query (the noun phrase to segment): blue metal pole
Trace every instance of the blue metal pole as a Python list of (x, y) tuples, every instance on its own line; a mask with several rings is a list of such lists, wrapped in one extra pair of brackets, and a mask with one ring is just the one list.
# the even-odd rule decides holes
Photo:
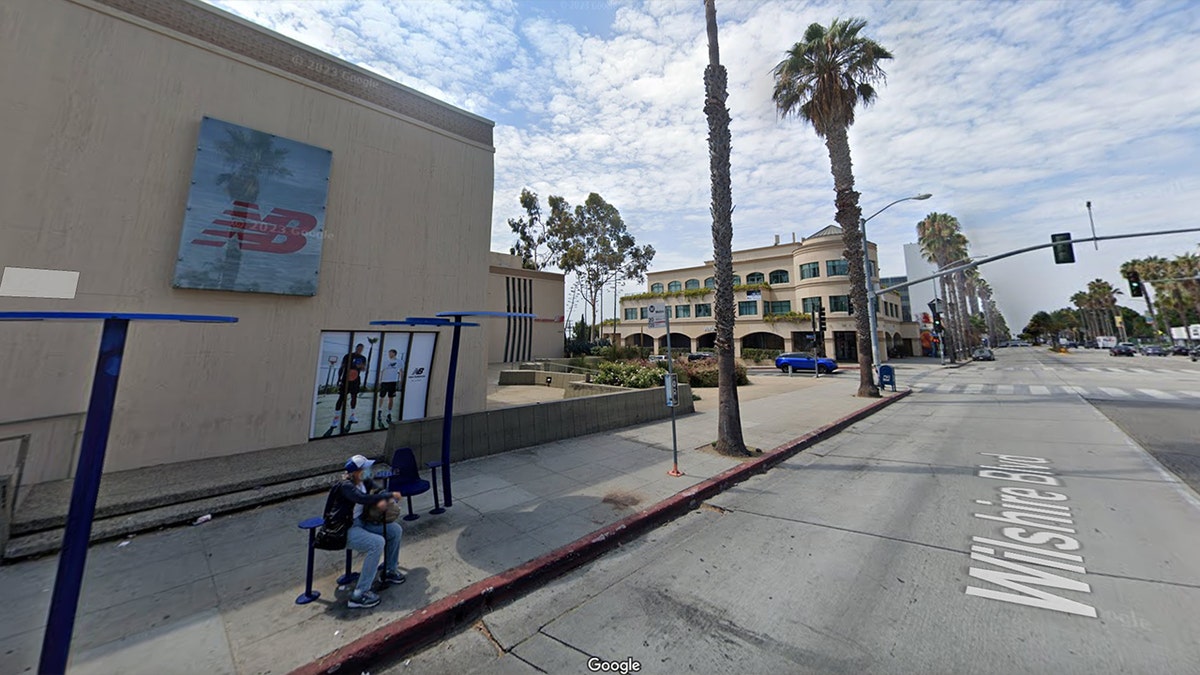
[(444, 409), (441, 467), (443, 482), (444, 507), (452, 507), (452, 498), (450, 465), (451, 457), (450, 453), (451, 433), (456, 374), (460, 342), (460, 337), (462, 317), (457, 315), (454, 319), (454, 326)]
[(129, 320), (110, 318), (104, 321), (101, 340), (69, 510), (40, 658), (39, 673), (58, 675), (66, 672), (91, 531), (113, 411)]

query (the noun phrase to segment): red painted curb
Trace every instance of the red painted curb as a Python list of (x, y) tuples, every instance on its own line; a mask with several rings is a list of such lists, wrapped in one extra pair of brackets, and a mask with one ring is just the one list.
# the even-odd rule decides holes
[(761, 473), (910, 394), (912, 390), (905, 390), (874, 402), (862, 409), (771, 450), (760, 457), (740, 464), (630, 516), (526, 563), (470, 585), (399, 620), (386, 625), (310, 663), (293, 670), (291, 675), (311, 675), (366, 672), (371, 665), (384, 658), (397, 658), (448, 635), (469, 624), (487, 611), (516, 599), (557, 577), (596, 558), (624, 542), (699, 507), (701, 502), (757, 474)]

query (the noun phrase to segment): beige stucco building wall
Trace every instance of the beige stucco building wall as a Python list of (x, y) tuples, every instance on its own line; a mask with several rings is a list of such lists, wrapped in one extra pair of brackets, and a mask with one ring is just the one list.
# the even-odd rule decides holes
[(537, 318), (514, 318), (490, 320), (487, 325), (488, 363), (508, 363), (538, 358), (555, 358), (563, 356), (564, 334), (564, 274), (523, 269), (520, 257), (501, 253), (493, 252), (489, 254), (488, 307), (489, 311), (533, 313)]
[[(0, 266), (79, 271), (78, 296), (70, 300), (0, 297), (0, 310), (124, 311), (232, 315), (240, 320), (233, 326), (135, 323), (130, 330), (106, 464), (108, 471), (284, 446), (308, 440), (321, 330), (371, 330), (368, 322), (486, 306), (493, 171), (491, 123), (201, 5), (170, 0), (5, 0), (0, 9), (0, 108), (5, 150), (0, 166)], [(319, 288), (315, 297), (172, 289), (172, 279), (201, 117), (207, 115), (333, 151)], [(0, 323), (0, 440), (18, 435), (28, 443), (25, 483), (70, 476), (96, 355), (99, 323)], [(466, 330), (458, 373), (456, 411), (471, 412), (485, 407), (485, 332)], [(428, 413), (441, 414), (450, 338), (446, 331), (437, 343)]]
[[(790, 320), (766, 321), (768, 302), (790, 302), (790, 313), (804, 314), (803, 298), (819, 297), (826, 310), (827, 328), (824, 338), (824, 353), (830, 356), (838, 354), (837, 335), (855, 332), (855, 316), (845, 311), (834, 311), (830, 297), (850, 295), (849, 276), (843, 275), (829, 276), (827, 262), (842, 260), (844, 248), (839, 228), (829, 227), (800, 242), (789, 242), (733, 252), (734, 285), (751, 285), (759, 274), (769, 288), (761, 288), (755, 314), (739, 314), (734, 322), (735, 354), (741, 355), (743, 349), (764, 340), (775, 341), (775, 347), (787, 351), (807, 349), (798, 336), (812, 331), (808, 317), (795, 317)], [(710, 308), (715, 299), (710, 287), (715, 270), (709, 260), (705, 265), (647, 273), (647, 294), (654, 293), (657, 297), (628, 297), (622, 299), (621, 339), (627, 345), (652, 345), (658, 352), (665, 348), (666, 329), (647, 329), (640, 310), (653, 302), (665, 302), (672, 307), (671, 332), (692, 351), (712, 350), (715, 337), (713, 317), (700, 315), (705, 304)], [(881, 294), (878, 315), (880, 345), (885, 357), (888, 349), (915, 335), (913, 328), (901, 322), (899, 294)], [(878, 284), (877, 250), (874, 243), (868, 243), (868, 256), (872, 263), (873, 279)], [(818, 275), (810, 278), (801, 278), (802, 267), (816, 262)], [(735, 303), (748, 302), (751, 288), (735, 291)], [(773, 271), (786, 273), (785, 281), (771, 281)], [(677, 310), (683, 305), (690, 316), (680, 317)]]

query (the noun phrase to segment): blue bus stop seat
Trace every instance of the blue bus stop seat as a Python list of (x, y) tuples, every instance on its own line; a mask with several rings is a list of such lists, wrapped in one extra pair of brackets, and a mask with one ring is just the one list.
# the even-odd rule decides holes
[[(430, 491), (431, 483), (420, 478), (414, 454), (411, 448), (404, 447), (396, 450), (393, 455), (391, 462), (392, 474), (388, 482), (388, 490), (399, 492), (407, 498), (408, 514), (402, 518), (407, 521), (417, 520), (419, 516), (413, 512), (412, 497)], [(444, 512), (438, 503), (437, 492), (434, 488), (435, 509), (429, 513), (436, 514)], [(427, 464), (431, 470), (431, 477), (436, 485), (436, 479), (435, 462)], [(436, 462), (436, 466), (440, 466), (440, 462)]]
[[(299, 523), (297, 527), (308, 531), (306, 586), (304, 593), (297, 597), (296, 604), (307, 604), (319, 598), (321, 593), (312, 589), (314, 570), (315, 538), (317, 529), (325, 523), (322, 516), (305, 519)], [(359, 574), (352, 571), (352, 559), (353, 553), (350, 549), (346, 549), (345, 566), (345, 573), (337, 579), (337, 583), (341, 586), (347, 585), (357, 581)]]

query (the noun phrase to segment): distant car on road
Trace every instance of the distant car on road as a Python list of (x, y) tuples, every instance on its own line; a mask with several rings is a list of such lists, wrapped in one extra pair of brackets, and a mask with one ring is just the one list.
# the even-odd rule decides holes
[(666, 362), (668, 358), (664, 355), (660, 354), (650, 355), (648, 358), (649, 361), (654, 362)]
[(976, 348), (972, 353), (972, 359), (979, 361), (994, 361), (995, 359), (994, 353), (989, 348)]
[(696, 361), (710, 359), (715, 358), (715, 354), (710, 352), (697, 352), (695, 353), (689, 353), (687, 357), (687, 361)]
[(822, 374), (834, 372), (838, 367), (836, 361), (827, 357), (815, 357), (812, 353), (805, 352), (781, 353), (775, 360), (775, 366), (787, 373), (794, 371), (818, 372)]
[(1149, 345), (1142, 348), (1142, 355), (1149, 356), (1168, 356), (1167, 351), (1158, 345)]
[(1126, 343), (1122, 343), (1112, 347), (1109, 351), (1111, 356), (1128, 356), (1132, 357), (1136, 355), (1136, 350), (1133, 345)]
[(1177, 345), (1171, 348), (1172, 355), (1176, 355), (1187, 356), (1191, 353), (1188, 347), (1184, 345)]

